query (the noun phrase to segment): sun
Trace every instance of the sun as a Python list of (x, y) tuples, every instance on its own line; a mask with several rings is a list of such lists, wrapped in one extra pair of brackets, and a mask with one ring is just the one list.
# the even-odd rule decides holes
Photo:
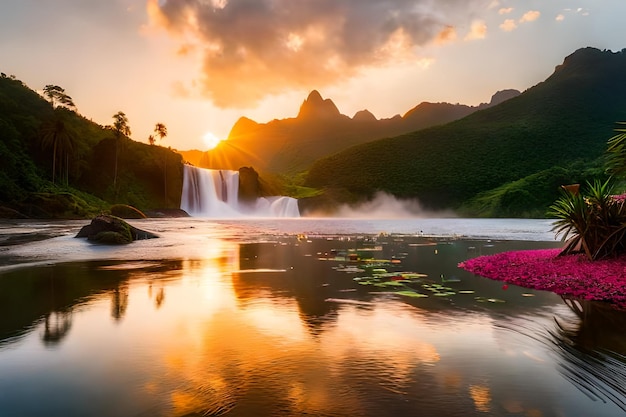
[(204, 134), (203, 139), (208, 151), (209, 150), (214, 149), (222, 140), (220, 139), (215, 135), (211, 132), (208, 132)]

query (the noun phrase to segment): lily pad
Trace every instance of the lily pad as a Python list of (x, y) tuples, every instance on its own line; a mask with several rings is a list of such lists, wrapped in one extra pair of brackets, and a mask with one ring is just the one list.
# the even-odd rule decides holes
[(407, 291), (398, 291), (394, 293), (396, 294), (409, 297), (418, 298), (428, 298), (428, 295), (412, 291)]

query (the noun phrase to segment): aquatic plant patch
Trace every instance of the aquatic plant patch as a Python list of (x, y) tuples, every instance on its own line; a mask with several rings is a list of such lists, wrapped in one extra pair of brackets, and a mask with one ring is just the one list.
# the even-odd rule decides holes
[(560, 249), (545, 249), (507, 252), (474, 258), (460, 263), (459, 267), (477, 275), (487, 278), (502, 281), (523, 287), (553, 292), (557, 294), (592, 300), (606, 301), (620, 308), (626, 308), (626, 257), (593, 261), (588, 260), (583, 254), (559, 256)]

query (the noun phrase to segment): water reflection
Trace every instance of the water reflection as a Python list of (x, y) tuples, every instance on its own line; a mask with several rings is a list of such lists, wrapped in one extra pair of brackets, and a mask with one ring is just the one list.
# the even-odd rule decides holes
[(614, 403), (626, 412), (626, 340), (623, 335), (626, 330), (626, 313), (616, 310), (602, 303), (565, 297), (564, 301), (576, 314), (579, 319), (575, 322), (562, 320), (557, 321), (557, 329), (552, 332), (555, 344), (562, 357), (561, 372), (584, 392), (593, 398)]
[[(0, 408), (15, 416), (118, 415), (182, 416), (208, 415), (357, 416), (540, 416), (583, 415), (612, 416), (623, 410), (624, 354), (624, 314), (557, 297), (476, 277), (456, 268), (457, 263), (475, 254), (528, 247), (528, 243), (413, 239), (397, 236), (300, 238), (282, 235), (272, 241), (241, 244), (214, 239), (207, 241), (205, 258), (158, 261), (89, 262), (27, 268), (0, 273)], [(418, 292), (435, 283), (454, 289), (447, 295), (415, 298), (398, 295), (393, 286), (362, 285), (357, 279), (370, 275), (373, 268), (426, 275), (401, 285)]]

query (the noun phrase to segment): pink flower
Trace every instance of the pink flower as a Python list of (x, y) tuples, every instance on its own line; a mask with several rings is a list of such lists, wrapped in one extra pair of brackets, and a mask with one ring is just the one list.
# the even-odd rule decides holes
[(609, 302), (619, 308), (626, 308), (626, 257), (596, 261), (590, 261), (583, 255), (576, 255), (558, 256), (560, 249), (548, 249), (544, 250), (534, 250), (507, 252), (470, 259), (459, 264), (459, 267), (480, 276), (509, 283), (528, 288), (551, 291), (561, 295), (567, 295), (592, 300), (601, 300)]

